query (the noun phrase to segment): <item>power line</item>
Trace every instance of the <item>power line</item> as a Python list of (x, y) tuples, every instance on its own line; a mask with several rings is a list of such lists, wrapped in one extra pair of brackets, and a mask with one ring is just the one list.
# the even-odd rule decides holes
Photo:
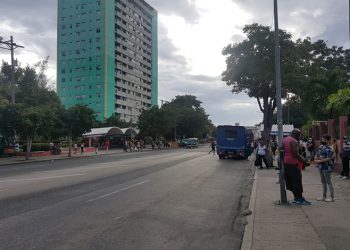
[(0, 37), (0, 48), (8, 50), (12, 51), (11, 52), (11, 103), (14, 104), (15, 104), (15, 82), (14, 73), (14, 69), (17, 63), (15, 62), (14, 57), (14, 50), (18, 48), (24, 48), (24, 46), (19, 45), (13, 42), (13, 36), (10, 36), (10, 40), (4, 42), (2, 37)]

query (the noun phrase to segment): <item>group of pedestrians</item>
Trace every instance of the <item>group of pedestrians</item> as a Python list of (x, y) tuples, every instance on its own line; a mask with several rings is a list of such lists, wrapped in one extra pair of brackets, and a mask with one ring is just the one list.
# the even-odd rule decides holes
[[(294, 197), (293, 203), (300, 205), (308, 205), (312, 203), (305, 199), (303, 195), (302, 174), (302, 170), (306, 167), (312, 164), (318, 169), (322, 186), (322, 196), (316, 200), (321, 201), (331, 202), (335, 201), (334, 194), (334, 190), (332, 182), (332, 174), (334, 171), (337, 160), (339, 149), (338, 151), (337, 141), (326, 134), (322, 136), (319, 147), (317, 147), (312, 137), (311, 138), (300, 140), (301, 133), (299, 129), (294, 129), (289, 136), (285, 137), (282, 144), (284, 153), (283, 158), (285, 176), (286, 188), (293, 193)], [(337, 177), (344, 179), (349, 179), (350, 142), (347, 136), (343, 136), (343, 141), (342, 150), (340, 154), (343, 170)], [(255, 166), (259, 167), (259, 169), (263, 169), (263, 162), (267, 170), (270, 168), (269, 164), (266, 158), (267, 152), (266, 145), (262, 139), (259, 139), (254, 145), (256, 155)], [(271, 143), (271, 147), (272, 153), (275, 158), (279, 158), (279, 150), (277, 144), (274, 147), (273, 140)], [(329, 190), (329, 197), (326, 196)]]
[[(338, 150), (334, 142), (329, 135), (326, 134), (322, 136), (319, 147), (317, 149), (313, 143), (313, 148), (310, 147), (312, 140), (308, 140), (307, 149), (311, 154), (307, 157), (302, 156), (299, 149), (301, 145), (298, 143), (300, 136), (300, 130), (294, 129), (291, 134), (291, 135), (283, 139), (284, 158), (283, 158), (285, 173), (286, 188), (293, 193), (294, 197), (293, 203), (300, 205), (310, 205), (311, 203), (303, 197), (302, 173), (302, 169), (298, 163), (301, 162), (306, 166), (312, 164), (317, 167), (320, 175), (320, 179), (322, 186), (322, 196), (316, 200), (321, 201), (334, 202), (335, 200), (334, 188), (332, 182), (332, 173), (334, 172), (336, 159)], [(343, 149), (341, 153), (343, 167), (343, 172), (338, 176), (347, 179), (348, 177), (349, 169), (350, 144), (347, 136), (343, 136)], [(327, 197), (328, 189), (329, 191), (329, 197)]]
[(139, 140), (131, 139), (129, 140), (125, 140), (123, 144), (123, 150), (126, 152), (137, 151), (141, 151), (145, 148), (145, 144), (143, 140)]

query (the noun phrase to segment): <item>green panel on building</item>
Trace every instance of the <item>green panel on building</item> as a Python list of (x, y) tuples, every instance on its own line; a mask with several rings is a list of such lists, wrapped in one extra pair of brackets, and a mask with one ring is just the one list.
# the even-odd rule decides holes
[(96, 112), (97, 119), (101, 121), (116, 113), (126, 120), (132, 120), (137, 118), (143, 108), (148, 108), (153, 105), (157, 105), (158, 99), (158, 79), (157, 16), (156, 11), (143, 0), (58, 0), (57, 61), (57, 92), (66, 108), (79, 104), (86, 104)]

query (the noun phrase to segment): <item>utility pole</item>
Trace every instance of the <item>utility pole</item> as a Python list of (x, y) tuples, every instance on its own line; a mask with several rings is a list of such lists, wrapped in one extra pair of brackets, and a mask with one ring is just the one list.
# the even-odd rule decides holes
[(288, 204), (285, 186), (285, 182), (284, 175), (285, 171), (283, 161), (283, 149), (282, 145), (283, 135), (283, 120), (282, 116), (281, 87), (281, 82), (280, 59), (280, 53), (279, 36), (278, 13), (278, 9), (277, 0), (274, 0), (274, 18), (275, 30), (274, 34), (275, 42), (275, 72), (276, 90), (277, 112), (278, 136), (278, 141), (280, 152), (280, 172), (279, 176), (280, 184), (280, 191), (281, 197), (280, 204)]
[[(2, 37), (0, 37), (0, 48), (10, 50), (11, 52), (11, 103), (14, 104), (15, 104), (15, 77), (14, 77), (16, 62), (15, 64), (14, 54), (14, 50), (18, 48), (24, 48), (24, 47), (13, 42), (13, 36), (11, 36), (9, 41), (2, 41)], [(2, 46), (3, 45), (5, 46)]]

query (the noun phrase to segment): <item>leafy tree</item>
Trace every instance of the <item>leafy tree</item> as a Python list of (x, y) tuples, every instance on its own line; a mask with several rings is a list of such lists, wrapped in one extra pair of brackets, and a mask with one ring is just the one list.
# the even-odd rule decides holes
[(127, 122), (123, 120), (121, 120), (118, 114), (113, 114), (113, 115), (106, 119), (104, 121), (100, 126), (103, 127), (110, 127), (114, 126), (118, 127), (123, 128), (131, 127), (133, 125), (132, 122)]
[[(335, 93), (340, 89), (349, 88), (350, 78), (350, 49), (345, 50), (341, 47), (328, 47), (326, 42), (322, 40), (314, 42), (309, 38), (292, 41), (290, 34), (284, 31), (280, 31), (281, 61), (282, 89), (282, 98), (291, 93), (295, 95), (295, 103), (290, 103), (292, 108), (296, 108), (300, 105), (306, 112), (302, 113), (305, 125), (309, 119), (323, 120), (331, 116), (330, 112), (326, 109), (328, 96)], [(245, 92), (251, 97), (256, 98), (260, 109), (264, 114), (263, 122), (265, 130), (264, 137), (269, 138), (270, 131), (272, 124), (272, 115), (276, 107), (275, 84), (274, 73), (274, 42), (273, 33), (269, 27), (255, 24), (245, 26), (243, 30), (247, 37), (243, 42), (227, 46), (222, 52), (226, 57), (227, 69), (222, 73), (222, 78), (232, 89), (233, 93)], [(303, 122), (299, 119), (292, 121), (299, 125)]]
[(336, 93), (329, 96), (328, 101), (327, 109), (331, 111), (331, 112), (335, 112), (334, 111), (341, 115), (346, 115), (346, 116), (350, 115), (350, 88), (345, 88), (347, 89), (341, 89)]
[[(296, 100), (295, 98), (292, 99), (287, 101), (283, 106), (283, 120), (287, 125), (287, 123), (292, 124), (297, 128), (301, 128), (309, 119), (309, 115), (307, 111), (300, 100)], [(276, 125), (277, 122), (277, 114), (275, 113), (273, 117), (273, 120)], [(289, 120), (288, 117), (288, 113), (289, 115)]]
[(78, 104), (78, 105), (73, 106), (61, 113), (60, 117), (61, 125), (62, 123), (62, 128), (65, 134), (68, 135), (69, 148), (69, 152), (68, 156), (71, 157), (71, 153), (72, 139), (74, 137), (80, 136), (85, 133), (90, 132), (96, 120), (94, 111), (86, 105), (82, 105)]
[[(260, 109), (263, 112), (264, 138), (269, 139), (272, 126), (273, 113), (276, 108), (275, 76), (274, 63), (274, 33), (270, 27), (261, 25), (255, 23), (253, 24), (244, 26), (243, 31), (248, 38), (239, 43), (228, 45), (223, 51), (223, 55), (227, 56), (226, 61), (227, 67), (222, 76), (223, 81), (225, 81), (227, 85), (232, 86), (232, 93), (246, 92), (251, 97), (256, 98)], [(296, 77), (297, 67), (295, 60), (296, 56), (294, 43), (291, 39), (291, 34), (281, 30), (279, 34), (280, 38), (281, 54), (281, 65), (283, 89), (282, 90), (282, 95), (284, 98), (291, 88)]]
[(0, 94), (0, 108), (3, 107), (7, 106), (9, 103), (8, 98), (7, 100), (4, 96), (3, 98)]
[(1, 118), (7, 117), (1, 125), (2, 132), (9, 137), (14, 137), (16, 134), (21, 136), (21, 138), (25, 138), (27, 142), (27, 147), (26, 160), (28, 160), (30, 155), (32, 142), (35, 137), (39, 135), (39, 133), (46, 129), (46, 128), (50, 123), (51, 117), (45, 108), (26, 106), (22, 104), (10, 104), (5, 108), (1, 110)]
[(212, 124), (204, 110), (201, 106), (201, 101), (197, 100), (196, 96), (188, 95), (184, 95), (182, 96), (176, 96), (171, 102), (164, 105), (164, 109), (168, 109), (169, 116), (171, 117), (171, 124), (176, 125), (176, 133), (181, 137), (203, 137), (208, 131), (209, 133), (209, 128)]
[[(45, 117), (44, 123), (46, 128), (44, 129), (33, 130), (34, 135), (29, 135), (31, 140), (35, 137), (40, 135), (46, 138), (51, 138), (55, 133), (55, 120), (57, 120), (57, 116), (60, 112), (61, 106), (60, 101), (56, 93), (48, 89), (48, 81), (45, 74), (47, 67), (48, 60), (47, 59), (38, 63), (33, 67), (29, 66), (29, 65), (23, 68), (19, 66), (15, 68), (16, 96), (16, 106), (12, 106), (6, 110), (2, 110), (1, 114), (9, 114), (4, 116), (6, 119), (2, 127), (0, 124), (0, 133), (9, 137), (14, 137), (14, 131), (19, 128), (17, 126), (22, 123), (21, 130), (25, 131), (24, 127), (30, 127), (30, 121), (39, 117)], [(0, 90), (1, 102), (0, 107), (6, 106), (11, 97), (11, 68), (7, 63), (3, 62), (0, 71)], [(16, 133), (27, 139), (27, 137), (24, 132)], [(36, 117), (31, 113), (37, 111), (41, 113)], [(29, 112), (30, 117), (26, 116), (25, 112)], [(19, 118), (28, 119), (23, 121), (19, 120)], [(11, 112), (17, 114), (11, 116)], [(30, 146), (26, 148), (30, 150)]]
[(300, 81), (296, 84), (292, 90), (300, 99), (303, 105), (309, 114), (310, 119), (325, 120), (333, 115), (326, 110), (328, 96), (335, 93), (340, 89), (350, 85), (345, 83), (349, 81), (349, 62), (347, 62), (350, 50), (345, 50), (341, 47), (334, 46), (329, 49), (325, 41), (319, 40), (314, 43), (312, 43), (310, 39), (305, 39), (301, 44), (300, 40), (298, 48), (299, 52), (297, 63), (301, 65), (302, 72)]
[(138, 126), (140, 130), (140, 134), (146, 136), (150, 136), (154, 138), (158, 138), (165, 135), (169, 130), (170, 128), (169, 123), (169, 116), (167, 116), (167, 114), (164, 109), (160, 109), (159, 107), (155, 106), (154, 105), (151, 109), (142, 111), (140, 116), (139, 117)]
[[(22, 103), (31, 106), (60, 106), (60, 101), (58, 95), (53, 91), (48, 89), (48, 81), (45, 74), (45, 70), (47, 69), (47, 63), (48, 63), (47, 59), (38, 63), (33, 67), (28, 65), (23, 68), (19, 66), (15, 68), (16, 96), (16, 103)], [(11, 99), (11, 71), (10, 67), (7, 63), (3, 62), (0, 73), (0, 95), (9, 100)]]
[(191, 95), (185, 95), (183, 96), (177, 96), (170, 102), (164, 105), (160, 108), (154, 107), (149, 110), (144, 110), (139, 118), (138, 126), (140, 129), (142, 135), (156, 137), (164, 136), (167, 138), (174, 138), (175, 134), (179, 137), (201, 137), (206, 136), (206, 134), (214, 130), (212, 124), (204, 110), (201, 106), (201, 102)]

